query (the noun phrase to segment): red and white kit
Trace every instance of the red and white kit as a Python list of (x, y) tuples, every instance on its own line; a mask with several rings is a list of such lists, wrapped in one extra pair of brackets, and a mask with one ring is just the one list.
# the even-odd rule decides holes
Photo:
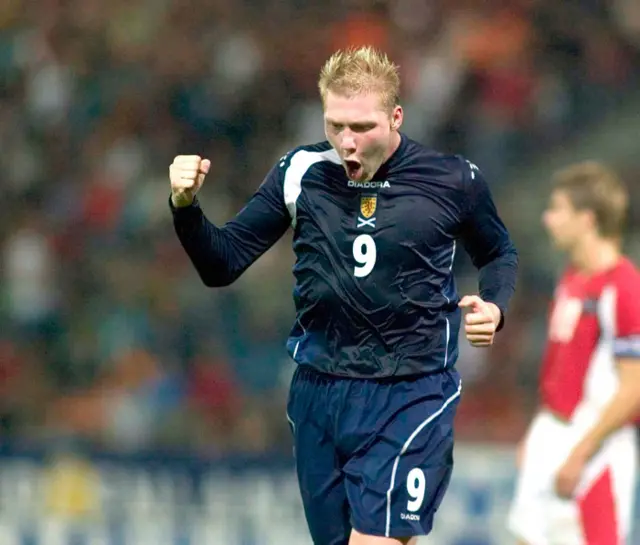
[(541, 377), (541, 410), (535, 418), (525, 439), (524, 454), (515, 496), (509, 517), (509, 526), (513, 533), (530, 545), (622, 545), (629, 534), (632, 521), (638, 449), (633, 423), (610, 436), (601, 449), (587, 464), (573, 500), (563, 500), (554, 493), (555, 476), (574, 446), (595, 423), (617, 389), (616, 357), (640, 358), (640, 274), (630, 261), (622, 258), (614, 268), (588, 277), (571, 269), (567, 270), (557, 287), (550, 315), (548, 337)]

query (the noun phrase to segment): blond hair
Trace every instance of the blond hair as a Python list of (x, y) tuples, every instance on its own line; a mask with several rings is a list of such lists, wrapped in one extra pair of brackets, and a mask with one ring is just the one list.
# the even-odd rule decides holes
[(555, 173), (552, 180), (555, 189), (562, 191), (567, 195), (574, 208), (578, 210), (589, 210), (594, 214), (598, 230), (601, 236), (609, 238), (620, 238), (624, 230), (627, 217), (629, 201), (627, 189), (621, 179), (608, 167), (595, 161), (586, 161), (569, 166)]
[(399, 103), (400, 78), (397, 66), (388, 59), (387, 55), (369, 46), (336, 51), (327, 61), (321, 69), (318, 84), (320, 94), (324, 102), (329, 91), (349, 97), (358, 94), (379, 93), (383, 107), (390, 111)]

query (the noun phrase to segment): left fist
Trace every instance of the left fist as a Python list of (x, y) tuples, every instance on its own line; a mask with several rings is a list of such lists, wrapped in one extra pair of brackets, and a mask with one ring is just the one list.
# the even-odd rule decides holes
[(493, 344), (496, 331), (501, 319), (501, 310), (494, 304), (483, 301), (480, 297), (473, 295), (471, 296), (467, 295), (462, 298), (459, 303), (459, 307), (467, 310), (464, 320), (465, 330), (466, 337), (473, 347), (486, 347)]
[(584, 470), (587, 460), (579, 451), (573, 451), (555, 476), (555, 490), (557, 495), (564, 499), (570, 499), (573, 497)]

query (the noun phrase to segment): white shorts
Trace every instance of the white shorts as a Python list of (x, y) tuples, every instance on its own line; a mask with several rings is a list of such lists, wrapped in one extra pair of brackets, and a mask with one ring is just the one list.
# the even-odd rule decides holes
[(629, 536), (631, 528), (636, 477), (637, 449), (635, 430), (631, 428), (622, 429), (609, 439), (588, 464), (576, 491), (576, 497), (571, 500), (563, 500), (554, 493), (555, 476), (573, 447), (584, 436), (584, 431), (574, 424), (563, 422), (548, 412), (541, 412), (535, 418), (526, 437), (522, 463), (508, 520), (509, 529), (519, 539), (530, 545), (622, 545)]

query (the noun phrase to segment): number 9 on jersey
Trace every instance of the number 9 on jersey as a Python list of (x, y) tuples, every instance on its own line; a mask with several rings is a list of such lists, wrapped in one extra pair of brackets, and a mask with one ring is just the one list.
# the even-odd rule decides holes
[(377, 252), (375, 242), (372, 236), (368, 234), (361, 234), (354, 240), (352, 249), (354, 258), (359, 265), (355, 266), (354, 271), (354, 276), (360, 278), (365, 277), (371, 273), (375, 265), (377, 257)]

